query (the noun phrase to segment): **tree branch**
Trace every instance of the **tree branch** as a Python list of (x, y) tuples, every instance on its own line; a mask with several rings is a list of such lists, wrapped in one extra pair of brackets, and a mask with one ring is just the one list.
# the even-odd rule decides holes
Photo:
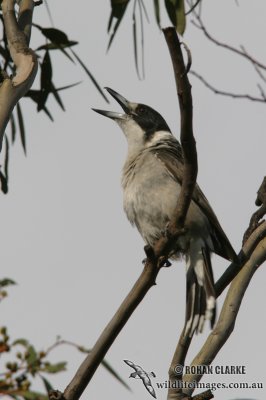
[[(223, 306), (219, 319), (215, 328), (211, 333), (205, 343), (202, 349), (193, 361), (191, 365), (208, 365), (212, 362), (216, 355), (232, 333), (241, 302), (250, 281), (257, 268), (266, 260), (266, 222), (260, 220), (266, 212), (266, 176), (264, 179), (258, 191), (256, 202), (256, 206), (261, 206), (260, 210), (255, 213), (251, 219), (250, 225), (244, 236), (243, 246), (241, 251), (238, 256), (240, 263), (236, 264), (232, 263), (222, 275), (215, 285), (217, 299), (230, 282), (232, 282)], [(203, 375), (183, 376), (183, 370), (187, 353), (192, 339), (187, 334), (185, 337), (183, 330), (176, 348), (169, 371), (169, 378), (172, 383), (175, 381), (198, 382)], [(171, 385), (168, 394), (168, 400), (190, 399), (190, 397), (183, 397), (192, 395), (193, 390), (182, 390), (181, 386), (174, 389), (175, 385)]]
[(237, 48), (222, 42), (213, 37), (208, 31), (205, 26), (199, 14), (195, 12), (194, 11), (194, 15), (197, 21), (198, 22), (192, 21), (192, 24), (202, 31), (208, 40), (209, 40), (216, 45), (216, 46), (221, 47), (242, 57), (246, 59), (259, 68), (266, 70), (266, 65), (260, 62), (249, 54), (246, 50), (244, 50), (243, 46), (240, 46), (240, 49)]
[(32, 19), (34, 8), (37, 5), (31, 0), (24, 0), (20, 2), (20, 4), (18, 18), (18, 26), (20, 31), (24, 33), (26, 40), (28, 46), (30, 42), (32, 23)]
[(83, 362), (72, 380), (63, 393), (56, 391), (52, 391), (49, 395), (51, 399), (77, 400), (85, 389), (105, 355), (117, 336), (120, 332), (133, 312), (149, 290), (154, 284), (160, 269), (165, 265), (172, 243), (182, 231), (186, 215), (190, 202), (196, 180), (197, 170), (197, 157), (195, 143), (192, 128), (192, 108), (191, 87), (188, 80), (179, 41), (176, 32), (174, 28), (167, 28), (164, 32), (173, 63), (177, 87), (181, 117), (181, 140), (184, 156), (184, 177), (182, 182), (181, 193), (178, 199), (173, 219), (169, 225), (168, 234), (161, 237), (155, 244), (153, 249), (146, 247), (147, 259), (143, 271), (134, 286), (102, 333), (88, 356)]
[[(213, 37), (206, 28), (201, 18), (200, 14), (194, 11), (193, 14), (196, 20), (197, 21), (192, 21), (192, 24), (202, 31), (206, 38), (211, 42), (217, 46), (229, 51), (245, 59), (250, 62), (261, 79), (265, 84), (266, 78), (262, 71), (266, 71), (266, 65), (262, 63), (252, 56), (247, 52), (243, 45), (240, 45), (240, 48), (237, 48), (222, 42)], [(257, 85), (260, 92), (260, 97), (255, 96), (248, 94), (238, 94), (233, 92), (229, 92), (222, 90), (216, 88), (212, 85), (202, 76), (193, 70), (191, 73), (196, 77), (209, 89), (216, 94), (229, 97), (236, 99), (246, 99), (252, 101), (264, 103), (266, 102), (266, 95), (264, 91), (260, 85)]]
[[(235, 323), (241, 304), (244, 295), (252, 277), (258, 268), (266, 259), (266, 222), (263, 222), (251, 235), (243, 247), (243, 252), (250, 256), (241, 270), (232, 282), (229, 289), (226, 297), (217, 323), (214, 329), (209, 335), (202, 348), (190, 365), (210, 365), (219, 351), (228, 339), (233, 331)], [(202, 376), (201, 374), (192, 374), (183, 376), (183, 381), (188, 383), (193, 382), (199, 382)], [(193, 393), (194, 389), (184, 389), (184, 393), (190, 395)], [(254, 243), (258, 243), (257, 244), (254, 250)], [(253, 249), (252, 254), (249, 253)]]
[(5, 30), (7, 38), (10, 54), (16, 67), (16, 71), (15, 75), (10, 77), (4, 76), (0, 88), (0, 151), (6, 126), (10, 118), (13, 109), (19, 100), (29, 89), (31, 87), (36, 75), (38, 66), (36, 54), (28, 47), (28, 45), (30, 38), (30, 29), (34, 4), (33, 0), (21, 0), (19, 3), (19, 16), (17, 21), (14, 9), (15, 5), (15, 0), (2, 0), (2, 8)]
[(263, 181), (259, 189), (257, 194), (257, 198), (255, 204), (258, 206), (260, 206), (259, 210), (256, 211), (251, 218), (249, 226), (243, 237), (243, 244), (244, 244), (253, 231), (258, 227), (261, 222), (261, 218), (266, 214), (266, 177), (264, 177)]
[[(181, 117), (180, 138), (184, 160), (184, 169), (182, 185), (180, 194), (178, 198), (175, 213), (178, 217), (174, 223), (177, 229), (183, 228), (186, 216), (192, 196), (196, 181), (198, 168), (197, 159), (196, 145), (193, 133), (193, 106), (191, 92), (191, 86), (187, 74), (187, 70), (185, 66), (179, 40), (174, 28), (166, 28), (163, 31), (169, 50), (173, 66), (179, 103)], [(172, 223), (169, 228), (174, 228)]]
[(133, 312), (149, 290), (155, 283), (156, 278), (160, 268), (158, 268), (153, 262), (147, 261), (143, 270), (140, 276), (130, 292), (123, 302), (114, 316), (104, 330), (89, 354), (83, 362), (72, 380), (66, 388), (64, 392), (64, 400), (78, 400), (85, 389), (105, 355)]
[(266, 99), (263, 97), (261, 92), (261, 97), (258, 97), (247, 94), (239, 94), (222, 90), (216, 88), (208, 82), (205, 78), (195, 71), (190, 71), (190, 74), (194, 76), (200, 80), (204, 85), (214, 93), (217, 94), (224, 96), (229, 97), (236, 99), (244, 99), (256, 102), (266, 103)]

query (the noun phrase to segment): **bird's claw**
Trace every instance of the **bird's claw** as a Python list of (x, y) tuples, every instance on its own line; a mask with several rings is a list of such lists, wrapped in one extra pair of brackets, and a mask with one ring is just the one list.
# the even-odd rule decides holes
[(172, 265), (170, 261), (164, 256), (160, 256), (162, 257), (159, 257), (158, 262), (158, 266), (161, 267), (167, 267), (167, 268), (171, 266)]

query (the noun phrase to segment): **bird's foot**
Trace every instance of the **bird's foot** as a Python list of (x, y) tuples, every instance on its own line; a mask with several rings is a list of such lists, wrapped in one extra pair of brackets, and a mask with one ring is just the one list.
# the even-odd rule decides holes
[(164, 237), (168, 238), (169, 236), (169, 226), (170, 222), (168, 221), (164, 228), (164, 229), (161, 230), (161, 235)]
[(148, 244), (144, 246), (144, 250), (147, 257), (148, 258), (152, 259), (153, 258), (155, 257), (154, 251), (152, 247)]
[(158, 262), (158, 267), (167, 267), (167, 268), (171, 266), (172, 265), (170, 261), (164, 256), (160, 256), (162, 257), (159, 257)]
[(185, 235), (187, 231), (186, 228), (177, 229), (173, 230), (174, 229), (170, 226), (170, 222), (167, 222), (164, 229), (162, 230), (161, 231), (161, 235), (166, 238), (169, 239), (173, 239), (174, 237), (179, 238), (177, 237), (181, 236)]

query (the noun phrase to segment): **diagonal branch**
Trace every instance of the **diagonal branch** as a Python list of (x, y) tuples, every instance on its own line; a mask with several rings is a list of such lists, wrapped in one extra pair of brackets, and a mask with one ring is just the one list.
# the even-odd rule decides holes
[(11, 56), (15, 65), (16, 71), (14, 76), (9, 77), (5, 74), (2, 78), (2, 81), (0, 87), (0, 151), (6, 126), (10, 118), (13, 109), (21, 97), (25, 95), (31, 86), (36, 76), (38, 64), (36, 55), (34, 53), (28, 46), (30, 38), (30, 28), (32, 21), (32, 17), (34, 5), (34, 0), (21, 0), (19, 3), (19, 16), (17, 21), (15, 13), (15, 0), (2, 0), (2, 11), (6, 35)]
[[(192, 362), (192, 366), (203, 365), (210, 365), (219, 351), (228, 339), (234, 328), (236, 318), (244, 295), (251, 279), (253, 275), (258, 268), (266, 259), (266, 222), (259, 220), (265, 215), (266, 191), (266, 176), (259, 189), (256, 201), (256, 205), (261, 206), (260, 210), (254, 214), (251, 220), (250, 226), (244, 236), (244, 244), (239, 256), (241, 261), (240, 265), (231, 264), (215, 285), (216, 292), (218, 297), (229, 283), (234, 279), (230, 287), (225, 300), (219, 319), (215, 328), (210, 334), (201, 350)], [(195, 389), (195, 383), (200, 381), (202, 374), (188, 375), (183, 376), (182, 371), (191, 340), (188, 336), (184, 336), (184, 330), (180, 337), (171, 365), (169, 373), (171, 381), (181, 381), (185, 384), (193, 383)], [(180, 389), (170, 389), (168, 395), (168, 400), (172, 400), (185, 399), (184, 396), (189, 399), (194, 390), (193, 388), (182, 390), (180, 384)]]
[[(251, 219), (250, 225), (244, 236), (243, 247), (238, 257), (240, 261), (239, 265), (232, 263), (215, 284), (216, 296), (218, 298), (225, 288), (231, 283), (219, 319), (215, 328), (211, 333), (200, 351), (192, 363), (193, 366), (202, 365), (210, 365), (219, 351), (228, 339), (234, 328), (235, 321), (241, 304), (242, 299), (253, 275), (257, 269), (266, 259), (266, 221), (259, 221), (266, 213), (266, 176), (264, 179), (258, 191), (256, 202), (256, 206), (261, 206)], [(199, 374), (183, 376), (183, 369), (188, 350), (192, 339), (188, 335), (184, 335), (184, 329), (180, 336), (169, 371), (169, 378), (172, 383), (168, 392), (168, 400), (189, 400), (195, 388), (195, 383), (201, 379), (202, 375)], [(189, 389), (184, 390), (185, 385), (193, 382), (193, 386)], [(183, 382), (179, 385), (173, 385), (175, 381)]]
[[(266, 261), (266, 221), (254, 231), (246, 242), (243, 248), (243, 251), (248, 254), (253, 247), (255, 241), (256, 244), (258, 237), (260, 240), (248, 260), (231, 284), (225, 300), (217, 323), (214, 329), (208, 337), (202, 348), (190, 365), (210, 365), (222, 347), (228, 339), (233, 331), (235, 323), (241, 304), (243, 297), (254, 274), (262, 263)], [(183, 381), (188, 383), (193, 382), (199, 382), (202, 376), (201, 374), (192, 374), (183, 376)], [(184, 391), (187, 395), (191, 395), (194, 389), (185, 389)]]

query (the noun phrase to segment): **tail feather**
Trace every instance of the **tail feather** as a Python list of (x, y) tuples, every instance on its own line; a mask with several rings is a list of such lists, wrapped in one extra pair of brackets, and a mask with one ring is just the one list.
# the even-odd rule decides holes
[(216, 306), (215, 299), (214, 281), (212, 269), (209, 249), (202, 240), (198, 240), (191, 243), (189, 255), (187, 258), (187, 279), (186, 310), (185, 333), (192, 337), (195, 331), (197, 332), (202, 332), (204, 326), (205, 320), (210, 320), (212, 329), (215, 321)]
[(207, 310), (211, 309), (211, 314), (210, 318), (211, 328), (213, 328), (215, 322), (216, 312), (216, 307), (215, 300), (216, 296), (214, 286), (214, 280), (212, 267), (209, 248), (205, 247), (202, 247), (202, 253), (204, 260), (203, 265), (204, 269), (205, 281), (205, 289), (207, 301)]

